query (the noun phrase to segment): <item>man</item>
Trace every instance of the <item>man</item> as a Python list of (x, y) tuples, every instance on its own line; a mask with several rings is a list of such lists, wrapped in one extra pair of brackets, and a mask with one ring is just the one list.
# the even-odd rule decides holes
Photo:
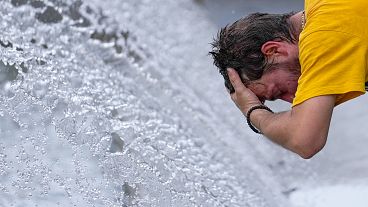
[[(211, 53), (215, 64), (220, 70), (225, 79), (225, 84), (231, 94), (231, 98), (246, 117), (249, 125), (256, 132), (260, 132), (274, 142), (294, 152), (307, 159), (312, 157), (324, 147), (327, 139), (333, 108), (342, 103), (365, 93), (365, 84), (368, 79), (368, 2), (364, 0), (347, 1), (343, 0), (305, 0), (305, 12), (277, 15), (256, 13), (241, 19), (222, 29), (214, 41)], [(267, 107), (263, 105), (264, 101), (279, 99), (292, 103), (292, 107), (288, 112), (274, 113)]]

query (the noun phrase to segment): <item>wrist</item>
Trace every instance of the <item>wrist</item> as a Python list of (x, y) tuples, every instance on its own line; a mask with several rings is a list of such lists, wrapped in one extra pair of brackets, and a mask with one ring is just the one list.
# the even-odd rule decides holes
[(270, 108), (265, 105), (261, 104), (257, 104), (259, 105), (255, 105), (249, 108), (246, 114), (246, 118), (248, 126), (256, 133), (261, 134), (263, 133), (252, 124), (250, 116), (251, 116), (252, 112), (254, 112), (256, 110), (260, 110), (260, 109), (268, 111), (272, 113), (274, 113)]

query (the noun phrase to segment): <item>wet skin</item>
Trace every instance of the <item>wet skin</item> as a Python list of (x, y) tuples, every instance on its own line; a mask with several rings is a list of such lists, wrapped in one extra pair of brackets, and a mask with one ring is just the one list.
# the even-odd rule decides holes
[(299, 75), (301, 74), (282, 69), (276, 69), (266, 73), (258, 80), (254, 81), (247, 86), (259, 99), (262, 103), (266, 100), (271, 101), (279, 99), (292, 103), (297, 89)]

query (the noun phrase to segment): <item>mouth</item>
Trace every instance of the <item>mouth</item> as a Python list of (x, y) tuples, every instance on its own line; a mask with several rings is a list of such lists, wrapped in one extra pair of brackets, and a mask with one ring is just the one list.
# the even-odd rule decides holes
[(290, 96), (286, 96), (284, 100), (290, 103), (292, 103), (295, 97), (294, 95), (288, 95)]

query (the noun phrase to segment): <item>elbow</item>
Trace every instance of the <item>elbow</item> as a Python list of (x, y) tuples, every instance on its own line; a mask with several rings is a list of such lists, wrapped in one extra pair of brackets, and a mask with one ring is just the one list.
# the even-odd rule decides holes
[(292, 151), (293, 151), (298, 154), (301, 158), (306, 159), (310, 159), (320, 151), (322, 150), (325, 145), (327, 138), (327, 137), (312, 138), (302, 137), (300, 139), (296, 139), (298, 140), (293, 144)]
[(300, 157), (304, 159), (310, 159), (319, 152), (322, 148), (313, 148), (309, 149), (305, 149), (301, 150), (298, 152), (297, 152)]

